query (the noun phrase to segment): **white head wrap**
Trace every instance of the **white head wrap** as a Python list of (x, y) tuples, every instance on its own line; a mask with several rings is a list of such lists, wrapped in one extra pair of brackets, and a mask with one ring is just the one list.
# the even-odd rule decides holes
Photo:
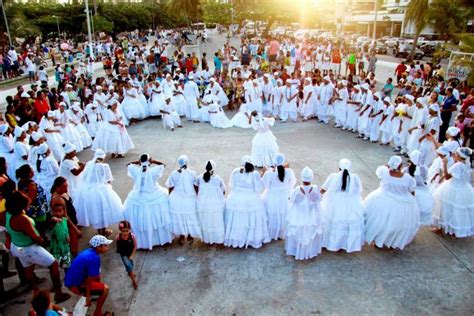
[(413, 95), (408, 94), (404, 96), (406, 97), (405, 98), (411, 101), (412, 102), (414, 102), (415, 98)]
[(387, 96), (387, 97), (384, 98), (383, 101), (389, 103), (391, 103), (391, 98)]
[(32, 140), (36, 142), (40, 140), (43, 136), (43, 134), (41, 132), (37, 131), (36, 131), (32, 133), (31, 138), (34, 139)]
[(350, 171), (352, 166), (351, 162), (348, 159), (344, 158), (340, 160), (338, 165), (341, 170), (345, 170)]
[(247, 163), (253, 164), (251, 156), (247, 155), (246, 155), (242, 157), (241, 160), (241, 165), (244, 166), (245, 166), (246, 162)]
[(329, 76), (325, 76), (324, 75), (323, 80), (330, 82), (330, 77)]
[(423, 98), (417, 98), (416, 102), (423, 106), (424, 107), (428, 106), (427, 105), (426, 100)]
[(459, 156), (465, 160), (469, 158), (472, 154), (472, 150), (470, 148), (466, 147), (459, 147), (456, 152)]
[(194, 78), (193, 74), (190, 73), (188, 77), (188, 80), (193, 80)]
[(447, 142), (447, 144), (443, 146), (446, 147), (449, 152), (452, 153), (457, 150), (458, 146), (459, 146), (457, 142), (453, 141), (449, 142)]
[(8, 130), (9, 129), (9, 125), (7, 124), (1, 124), (0, 127), (0, 134), (4, 135)]
[(275, 156), (274, 160), (274, 164), (277, 166), (281, 166), (285, 163), (285, 159), (286, 160), (284, 155), (280, 153), (279, 153)]
[(392, 170), (397, 170), (400, 166), (402, 162), (402, 158), (398, 156), (393, 156), (389, 159), (388, 163), (389, 169)]
[(96, 90), (102, 90), (102, 86), (98, 85), (96, 86)]
[(436, 103), (434, 103), (430, 105), (429, 108), (431, 110), (435, 112), (439, 113), (440, 109), (438, 104)]
[(186, 165), (188, 164), (188, 160), (189, 160), (187, 155), (181, 155), (177, 160), (177, 161), (179, 168), (181, 168)]
[(75, 145), (69, 142), (68, 142), (64, 144), (64, 152), (67, 154), (69, 154), (75, 151), (76, 151), (76, 149)]
[(342, 80), (341, 83), (343, 86), (347, 86), (348, 83), (347, 80)]
[(440, 146), (437, 150), (437, 153), (445, 156), (450, 154), (450, 151), (448, 147), (444, 146)]
[(55, 117), (55, 116), (54, 112), (50, 110), (50, 111), (47, 112), (47, 117), (52, 118), (50, 117)]
[(47, 144), (46, 143), (42, 143), (39, 147), (38, 145), (37, 154), (39, 155), (43, 155), (47, 152), (49, 148)]
[(360, 85), (356, 85), (352, 88), (359, 90), (360, 90), (361, 86), (360, 88)]
[(302, 170), (301, 175), (301, 177), (303, 182), (312, 182), (312, 181), (314, 177), (314, 173), (312, 169), (308, 167), (306, 167)]
[(106, 155), (106, 154), (103, 149), (97, 148), (95, 151), (94, 155), (93, 160), (101, 159), (105, 159)]
[(452, 137), (454, 137), (458, 135), (460, 131), (460, 129), (454, 126), (452, 126), (447, 129), (446, 133)]
[(17, 138), (21, 136), (24, 132), (24, 131), (21, 127), (17, 126), (15, 126), (14, 132), (14, 136)]
[(30, 95), (25, 91), (19, 96), (22, 98), (30, 98)]

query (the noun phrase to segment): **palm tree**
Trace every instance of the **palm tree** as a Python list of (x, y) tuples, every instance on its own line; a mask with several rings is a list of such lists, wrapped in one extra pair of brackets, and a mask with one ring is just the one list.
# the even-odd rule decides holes
[(405, 24), (413, 23), (415, 29), (415, 33), (413, 45), (412, 49), (408, 58), (409, 60), (413, 60), (413, 59), (417, 45), (418, 39), (421, 32), (428, 24), (428, 11), (429, 9), (428, 0), (411, 0), (408, 4), (405, 13)]
[(453, 38), (453, 35), (464, 31), (470, 14), (468, 7), (463, 7), (463, 3), (459, 0), (434, 0), (430, 3), (430, 7), (428, 15), (428, 21), (434, 28), (437, 33), (441, 35), (444, 40), (447, 41)]
[[(469, 33), (465, 33), (467, 34), (462, 34), (458, 36), (460, 41), (459, 50), (466, 53), (474, 54), (474, 35)], [(459, 65), (465, 67), (469, 69), (474, 69), (474, 60), (471, 58), (464, 58), (453, 61), (457, 65)], [(470, 70), (468, 77), (468, 82), (470, 86), (474, 85), (474, 71)]]
[(199, 21), (202, 16), (203, 12), (200, 0), (171, 0), (168, 4), (168, 14), (174, 17), (179, 18), (183, 18), (187, 21), (188, 25), (190, 21), (195, 22)]

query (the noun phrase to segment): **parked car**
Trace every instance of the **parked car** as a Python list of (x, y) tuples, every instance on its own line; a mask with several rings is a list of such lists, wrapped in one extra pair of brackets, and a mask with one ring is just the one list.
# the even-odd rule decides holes
[[(393, 51), (394, 55), (399, 58), (403, 58), (407, 59), (410, 54), (413, 46), (411, 45), (413, 44), (406, 44), (405, 46), (405, 50), (403, 51), (398, 51), (398, 47), (395, 47)], [(415, 50), (414, 59), (417, 60), (421, 60), (424, 56), (424, 52), (420, 49), (416, 48)]]
[[(382, 54), (384, 55), (388, 53), (388, 49), (387, 45), (384, 44), (380, 42), (376, 42), (375, 49), (376, 54)], [(372, 49), (374, 49), (373, 46)]]

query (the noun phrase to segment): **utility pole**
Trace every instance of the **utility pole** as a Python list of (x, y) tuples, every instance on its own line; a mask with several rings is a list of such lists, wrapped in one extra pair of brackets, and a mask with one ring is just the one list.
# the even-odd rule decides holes
[(375, 44), (376, 37), (376, 33), (377, 15), (377, 4), (378, 0), (374, 0), (374, 22), (373, 29), (372, 42), (372, 46), (376, 45)]
[(10, 47), (12, 47), (12, 43), (11, 36), (9, 29), (7, 18), (3, 2), (3, 0), (0, 0), (0, 4), (2, 8), (2, 11), (5, 22), (6, 29), (8, 37)]
[(90, 56), (93, 60), (94, 58), (94, 56), (92, 42), (91, 23), (89, 8), (88, 1), (89, 0), (85, 0), (85, 5), (86, 17), (88, 33), (89, 46)]

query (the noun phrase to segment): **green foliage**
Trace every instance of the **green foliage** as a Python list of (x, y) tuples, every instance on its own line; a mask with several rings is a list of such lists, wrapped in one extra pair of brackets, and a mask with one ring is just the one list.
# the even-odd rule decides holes
[(94, 29), (95, 30), (99, 31), (97, 32), (102, 32), (109, 33), (113, 31), (114, 29), (114, 23), (106, 18), (99, 15), (96, 15), (92, 17)]
[(221, 4), (215, 1), (209, 1), (204, 3), (202, 7), (203, 11), (203, 22), (208, 23), (216, 23), (224, 25), (229, 25), (232, 21), (232, 15), (231, 10), (232, 6), (229, 4)]
[(446, 40), (452, 39), (453, 35), (464, 31), (471, 12), (462, 7), (462, 2), (459, 0), (433, 0), (430, 5), (427, 15), (427, 18), (429, 22), (434, 28), (436, 32), (442, 36)]
[(188, 25), (192, 23), (202, 21), (203, 12), (202, 5), (200, 0), (169, 0), (166, 4), (166, 10), (169, 16), (175, 19), (179, 24), (184, 25)]

